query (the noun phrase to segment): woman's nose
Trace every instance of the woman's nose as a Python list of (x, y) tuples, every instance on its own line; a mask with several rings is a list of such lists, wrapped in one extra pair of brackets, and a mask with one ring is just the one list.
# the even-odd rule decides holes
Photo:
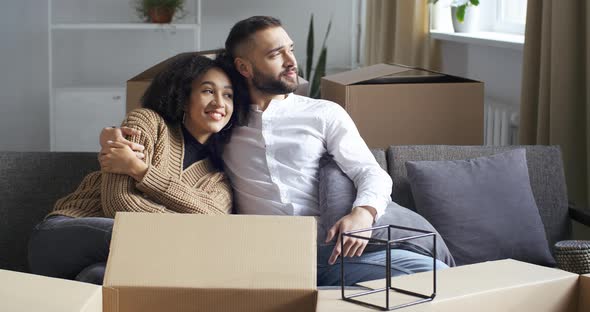
[(212, 104), (219, 107), (223, 107), (224, 106), (223, 95), (221, 94), (216, 94), (212, 101)]

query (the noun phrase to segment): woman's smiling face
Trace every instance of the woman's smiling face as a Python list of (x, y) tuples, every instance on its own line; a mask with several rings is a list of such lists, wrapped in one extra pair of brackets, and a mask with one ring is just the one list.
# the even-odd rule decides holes
[(230, 79), (224, 71), (219, 68), (213, 67), (193, 82), (190, 100), (185, 109), (185, 126), (190, 133), (201, 143), (205, 143), (211, 134), (221, 131), (228, 123), (232, 115), (234, 107), (233, 98), (233, 91)]

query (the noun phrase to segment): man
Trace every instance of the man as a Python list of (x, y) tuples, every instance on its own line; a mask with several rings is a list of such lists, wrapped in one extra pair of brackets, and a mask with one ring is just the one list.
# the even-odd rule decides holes
[[(338, 104), (323, 100), (317, 100), (293, 94), (298, 86), (297, 63), (293, 53), (294, 47), (293, 42), (277, 18), (262, 16), (254, 16), (239, 22), (233, 26), (225, 43), (225, 47), (237, 70), (246, 79), (252, 103), (247, 126), (236, 127), (223, 155), (227, 173), (234, 189), (235, 203), (238, 213), (320, 216), (318, 193), (319, 159), (326, 154), (331, 154), (339, 166), (354, 182), (357, 188), (357, 197), (350, 212), (331, 227), (327, 234), (326, 245), (322, 244), (318, 250), (318, 285), (340, 285), (340, 267), (334, 264), (341, 258), (345, 258), (350, 269), (345, 281), (350, 284), (373, 279), (383, 278), (384, 269), (375, 263), (385, 264), (385, 251), (363, 254), (368, 240), (345, 237), (343, 250), (340, 241), (342, 232), (371, 227), (384, 212), (391, 200), (392, 181), (388, 174), (383, 171), (360, 136), (352, 120)], [(432, 269), (432, 258), (407, 251), (394, 249), (392, 253), (392, 275), (413, 273)], [(101, 135), (101, 143), (108, 139), (114, 139), (133, 145), (128, 141), (124, 140), (119, 129), (105, 129)], [(446, 267), (442, 262), (438, 262), (436, 267)], [(371, 232), (363, 232), (367, 238)]]

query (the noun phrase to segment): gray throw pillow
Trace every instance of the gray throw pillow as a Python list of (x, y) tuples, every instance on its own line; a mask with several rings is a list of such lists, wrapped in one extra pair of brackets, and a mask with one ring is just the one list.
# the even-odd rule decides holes
[(406, 166), (409, 180), (416, 205), (416, 210), (436, 227), (445, 239), (458, 265), (508, 258), (543, 265), (554, 266), (555, 262), (549, 250), (544, 228), (531, 189), (526, 159), (526, 149), (517, 149), (486, 157), (481, 157), (468, 160), (442, 161), (407, 161)]
[[(352, 180), (348, 178), (330, 156), (324, 156), (320, 162), (319, 182), (320, 218), (318, 224), (318, 243), (323, 244), (325, 240), (327, 231), (341, 218), (349, 213), (356, 198), (356, 188)], [(436, 232), (433, 226), (420, 215), (391, 201), (385, 213), (377, 222), (375, 226), (388, 224), (397, 225)], [(433, 242), (431, 237), (426, 237), (404, 242), (395, 247), (415, 252), (433, 257), (432, 251)], [(454, 260), (441, 236), (437, 235), (437, 246), (436, 251), (438, 259), (450, 266), (455, 266)], [(392, 239), (410, 236), (418, 233), (396, 229), (392, 231)], [(378, 230), (373, 233), (373, 238), (387, 239), (387, 230)], [(383, 248), (380, 246), (368, 246), (365, 251), (373, 251)]]

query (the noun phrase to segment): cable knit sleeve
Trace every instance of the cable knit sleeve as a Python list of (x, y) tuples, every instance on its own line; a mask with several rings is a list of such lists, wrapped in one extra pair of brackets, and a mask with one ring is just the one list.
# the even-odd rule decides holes
[[(223, 173), (214, 171), (208, 163), (208, 159), (194, 164), (186, 170), (181, 179), (174, 178), (164, 172), (155, 166), (150, 165), (146, 174), (140, 183), (137, 184), (137, 188), (149, 196), (154, 198), (170, 209), (182, 213), (223, 214), (230, 213), (232, 206), (232, 192), (231, 187), (226, 177)], [(196, 185), (192, 188), (188, 185)]]
[[(163, 120), (155, 112), (144, 109), (140, 109), (129, 114), (123, 125), (140, 130), (142, 135), (131, 140), (144, 146), (148, 170), (143, 179), (138, 184), (130, 177), (125, 175), (107, 174), (103, 179), (103, 204), (106, 215), (108, 211), (113, 215), (118, 211), (169, 212), (211, 214), (224, 214), (229, 213), (232, 207), (232, 192), (230, 184), (224, 174), (214, 170), (207, 160), (193, 164), (178, 177), (170, 175), (168, 170), (170, 150), (167, 128)], [(112, 194), (105, 194), (104, 189), (108, 185), (117, 187)]]
[[(114, 218), (117, 211), (162, 213), (167, 212), (174, 212), (169, 210), (163, 205), (149, 199), (135, 187), (135, 181), (131, 176), (120, 174), (102, 172), (101, 199), (103, 212), (106, 217)], [(163, 146), (156, 144), (163, 122), (159, 122), (159, 117), (155, 112), (145, 109), (138, 109), (129, 113), (121, 125), (142, 131), (140, 135), (129, 139), (136, 143), (138, 143), (144, 146), (145, 161), (150, 164), (157, 163), (161, 163), (162, 159), (156, 156), (156, 151)]]

